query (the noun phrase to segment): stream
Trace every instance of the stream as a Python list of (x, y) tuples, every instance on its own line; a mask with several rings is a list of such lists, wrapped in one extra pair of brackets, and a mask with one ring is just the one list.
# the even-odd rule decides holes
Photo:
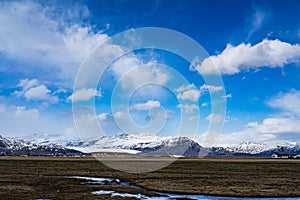
[(152, 190), (147, 190), (130, 182), (125, 182), (118, 179), (106, 178), (91, 177), (79, 176), (71, 176), (67, 178), (69, 178), (80, 179), (85, 181), (80, 184), (109, 185), (114, 185), (127, 186), (145, 191), (151, 192), (157, 195), (158, 196), (148, 196), (140, 194), (134, 194), (117, 192), (112, 190), (99, 190), (92, 192), (92, 194), (97, 195), (109, 195), (112, 197), (129, 197), (138, 199), (143, 200), (167, 200), (180, 199), (203, 200), (253, 200), (257, 199), (264, 200), (295, 200), (300, 198), (245, 198), (232, 197), (210, 196), (201, 195), (185, 194), (176, 194), (164, 192), (160, 192)]

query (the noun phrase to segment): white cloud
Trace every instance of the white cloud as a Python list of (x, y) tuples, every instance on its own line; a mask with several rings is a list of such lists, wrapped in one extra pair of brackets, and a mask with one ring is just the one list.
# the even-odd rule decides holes
[(196, 66), (200, 65), (202, 61), (200, 60), (198, 56), (196, 56), (192, 61), (189, 67), (189, 70), (192, 71), (197, 71)]
[(123, 113), (121, 112), (115, 112), (113, 115), (113, 117), (117, 119), (121, 119), (123, 115)]
[(35, 119), (39, 117), (39, 111), (36, 109), (26, 109), (26, 107), (24, 106), (18, 106), (16, 107), (15, 108), (15, 113), (16, 117), (22, 117), (26, 118), (28, 117), (32, 119)]
[(223, 90), (223, 86), (216, 86), (204, 84), (200, 87), (200, 91), (203, 91), (210, 90), (208, 91), (212, 93), (217, 92)]
[(112, 69), (119, 78), (120, 76), (120, 83), (123, 89), (128, 89), (130, 90), (141, 86), (142, 85), (149, 83), (155, 83), (161, 85), (165, 84), (170, 78), (168, 72), (164, 71), (154, 61), (145, 64), (135, 55), (128, 55), (123, 57), (117, 61), (112, 65)]
[(263, 9), (255, 8), (249, 21), (246, 23), (250, 25), (248, 34), (247, 39), (248, 40), (255, 32), (259, 30), (268, 19), (267, 17), (268, 13), (267, 12), (262, 10)]
[(57, 97), (52, 94), (51, 93), (51, 92), (45, 85), (41, 84), (40, 83), (37, 79), (30, 79), (32, 80), (26, 79), (21, 79), (18, 84), (17, 87), (21, 87), (23, 89), (19, 91), (16, 91), (12, 94), (14, 94), (18, 97), (24, 96), (26, 100), (39, 100), (51, 103), (56, 103), (60, 100)]
[(179, 93), (182, 92), (186, 91), (187, 90), (196, 89), (196, 85), (195, 87), (194, 83), (187, 85), (183, 85), (178, 88), (175, 88), (174, 90)]
[(211, 113), (213, 114), (209, 114), (206, 118), (206, 120), (210, 121), (210, 123), (217, 123), (224, 122), (224, 116), (217, 114)]
[(129, 107), (129, 110), (150, 110), (154, 108), (159, 108), (160, 106), (160, 102), (158, 101), (150, 100), (145, 103), (142, 103), (136, 104), (132, 106)]
[(282, 112), (277, 115), (268, 117), (262, 120), (262, 122), (256, 122), (258, 121), (250, 122), (244, 126), (244, 130), (227, 134), (222, 134), (218, 143), (219, 144), (224, 146), (234, 144), (238, 144), (242, 142), (246, 142), (250, 141), (257, 142), (265, 142), (283, 140), (290, 140), (293, 142), (297, 137), (299, 143), (300, 125), (300, 112), (299, 108), (300, 104), (300, 91), (292, 90), (287, 93), (280, 93), (274, 97), (270, 99), (266, 104), (273, 108), (278, 109)]
[(173, 89), (177, 92), (178, 92), (177, 97), (178, 99), (185, 100), (189, 100), (194, 102), (198, 101), (198, 100), (200, 96), (200, 91), (196, 88), (194, 84), (192, 83), (193, 84), (186, 85), (182, 85), (181, 87)]
[(294, 135), (300, 133), (300, 120), (292, 117), (286, 116), (275, 116), (273, 117), (265, 118), (261, 123), (257, 122), (250, 122), (246, 125), (244, 130), (227, 134), (222, 134), (218, 141), (218, 145), (226, 146), (230, 146), (235, 144), (239, 144), (239, 143), (252, 141), (253, 142), (266, 142), (282, 140), (289, 140)]
[(177, 97), (178, 98), (184, 100), (189, 100), (194, 102), (198, 101), (198, 100), (200, 96), (200, 92), (201, 91), (197, 90), (191, 89), (193, 90), (188, 90), (178, 94)]
[(121, 119), (122, 117), (127, 116), (121, 112), (116, 112), (114, 113), (100, 113), (97, 117), (97, 119), (102, 121), (107, 120), (112, 120), (113, 118), (117, 119)]
[(132, 54), (128, 54), (127, 56), (124, 56), (120, 58), (113, 63), (111, 67), (111, 69), (116, 75), (120, 77), (124, 75), (136, 67), (137, 67), (143, 63), (138, 58), (136, 55)]
[(184, 110), (186, 113), (191, 113), (195, 110), (198, 110), (199, 109), (197, 105), (193, 104), (179, 104), (177, 107)]
[(20, 91), (14, 91), (16, 92), (12, 93), (18, 97), (23, 96), (24, 94), (27, 90), (40, 84), (38, 80), (36, 79), (30, 79), (32, 80), (26, 79), (21, 79), (17, 85), (17, 87), (22, 88), (22, 90)]
[(17, 87), (22, 87), (24, 91), (25, 91), (31, 88), (32, 87), (39, 85), (39, 81), (36, 79), (30, 79), (32, 80), (26, 79), (21, 79), (18, 84)]
[(110, 113), (100, 113), (97, 117), (97, 119), (102, 120), (106, 120), (108, 118), (109, 114)]
[(215, 74), (216, 72), (215, 68), (217, 68), (221, 74), (229, 74), (229, 75), (238, 73), (244, 70), (253, 69), (263, 67), (268, 67), (272, 68), (279, 67), (284, 67), (284, 65), (294, 63), (299, 63), (300, 59), (300, 48), (299, 44), (292, 44), (278, 40), (270, 40), (266, 39), (261, 42), (254, 45), (242, 43), (237, 46), (233, 46), (229, 44), (227, 46), (220, 55), (211, 56), (205, 59), (201, 64), (196, 67), (199, 73), (204, 74)]
[(166, 111), (162, 111), (154, 113), (145, 117), (145, 118), (147, 121), (156, 120), (171, 120), (173, 118), (172, 113), (172, 111), (168, 110)]
[(214, 93), (223, 90), (223, 86), (217, 86), (204, 84), (198, 89), (193, 83), (188, 85), (183, 85), (178, 88), (173, 89), (178, 93), (176, 97), (182, 100), (189, 100), (195, 102), (199, 99), (202, 93), (209, 91), (210, 93)]
[(276, 117), (272, 117), (264, 119), (262, 123), (260, 124), (256, 122), (254, 122), (247, 124), (247, 127), (251, 128), (256, 130), (256, 132), (265, 133), (269, 133), (273, 134), (280, 133), (287, 133), (300, 132), (300, 119), (298, 120), (294, 118), (285, 116), (280, 116)]
[(18, 106), (4, 104), (0, 104), (0, 119), (1, 123), (0, 132), (1, 135), (12, 136), (27, 135), (35, 133), (47, 131), (52, 129), (49, 127), (45, 128), (45, 126), (47, 126), (45, 121), (41, 120), (41, 114), (38, 109), (34, 108), (29, 108), (20, 105)]
[(208, 105), (208, 103), (206, 102), (203, 103), (199, 106), (203, 107), (207, 107)]
[[(83, 6), (78, 6), (74, 9), (65, 7), (61, 13), (55, 8), (47, 6), (43, 6), (37, 2), (25, 1), (2, 1), (0, 4), (0, 24), (2, 24), (0, 31), (0, 50), (2, 54), (12, 59), (36, 65), (32, 70), (46, 70), (45, 66), (51, 67), (53, 71), (62, 72), (57, 74), (53, 73), (57, 76), (60, 75), (64, 78), (71, 80), (75, 77), (76, 71), (83, 60), (94, 47), (109, 37), (101, 32), (93, 32), (90, 25), (83, 25), (75, 22), (74, 18), (86, 17), (88, 14), (87, 8)], [(24, 70), (22, 67), (18, 70)]]
[(98, 97), (102, 97), (101, 92), (100, 92), (97, 90), (93, 88), (83, 88), (78, 90), (77, 90), (73, 92), (73, 94), (68, 97), (67, 100), (70, 101), (76, 102), (79, 101), (86, 101), (92, 99), (92, 98), (97, 96)]
[(48, 89), (47, 89), (45, 85), (38, 85), (40, 86), (33, 87), (29, 89), (24, 93), (24, 97), (29, 100), (42, 100), (47, 101), (52, 103), (56, 103), (58, 102), (58, 98), (55, 96), (51, 96), (50, 93), (51, 91)]
[(228, 94), (224, 96), (222, 96), (222, 98), (227, 99), (228, 98), (232, 98), (232, 94)]
[(286, 112), (300, 116), (300, 91), (294, 90), (289, 91), (291, 92), (285, 93), (280, 93), (276, 96), (270, 99), (267, 103), (270, 107), (282, 110)]

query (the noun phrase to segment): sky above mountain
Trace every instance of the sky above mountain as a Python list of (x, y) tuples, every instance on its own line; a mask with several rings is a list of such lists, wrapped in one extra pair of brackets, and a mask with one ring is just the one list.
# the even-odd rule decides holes
[[(192, 134), (200, 143), (210, 136), (209, 127), (214, 126), (214, 122), (224, 126), (219, 135), (214, 135), (214, 142), (220, 145), (235, 144), (246, 141), (256, 142), (285, 140), (295, 142), (300, 142), (300, 22), (300, 2), (296, 0), (235, 1), (174, 0), (154, 1), (94, 0), (90, 1), (0, 1), (0, 135), (17, 137), (39, 133), (66, 135), (73, 137), (84, 135), (88, 137), (96, 136), (99, 130), (89, 122), (99, 124), (103, 135), (114, 135), (123, 133), (142, 132), (152, 133), (161, 136)], [(111, 52), (111, 46), (100, 45), (124, 31), (133, 30), (144, 27), (158, 27), (170, 29), (184, 34), (200, 44), (205, 50), (205, 56), (191, 63), (176, 54), (159, 49), (140, 49), (125, 54), (121, 47), (116, 45)], [(117, 53), (124, 53), (106, 68), (96, 87), (84, 87), (73, 89), (80, 66), (85, 66), (99, 45), (107, 57)], [(216, 94), (219, 102), (226, 107), (226, 116), (213, 112), (213, 99)], [(86, 122), (78, 134), (73, 118), (72, 101), (78, 110), (77, 123)], [(207, 83), (207, 77), (221, 77), (217, 84)], [(95, 115), (90, 115), (89, 109), (95, 109)], [(174, 48), (178, 46), (179, 41), (174, 41)], [(179, 129), (184, 123), (184, 129)]]

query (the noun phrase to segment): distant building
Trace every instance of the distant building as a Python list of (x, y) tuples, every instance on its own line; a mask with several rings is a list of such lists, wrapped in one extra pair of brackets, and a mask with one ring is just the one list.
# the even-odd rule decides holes
[(300, 154), (272, 154), (272, 156), (270, 157), (275, 158), (280, 158), (289, 159), (293, 159), (300, 158)]

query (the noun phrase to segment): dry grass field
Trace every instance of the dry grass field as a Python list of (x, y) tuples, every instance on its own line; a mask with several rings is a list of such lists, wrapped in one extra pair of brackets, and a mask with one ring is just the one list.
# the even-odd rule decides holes
[[(106, 166), (93, 158), (63, 158), (41, 157), (0, 157), (0, 195), (1, 199), (108, 199), (109, 195), (94, 195), (90, 192), (104, 189), (132, 193), (139, 193), (151, 196), (151, 192), (144, 191), (137, 188), (115, 185), (87, 185), (81, 184), (82, 180), (66, 178), (68, 176), (85, 176), (118, 178), (124, 181), (129, 181), (148, 190), (154, 190), (166, 192), (199, 194), (223, 196), (262, 197), (300, 197), (300, 160), (251, 158), (208, 158), (180, 159), (167, 167), (150, 173), (134, 174), (127, 173), (114, 170)], [(125, 199), (120, 197), (115, 197), (115, 199)]]

